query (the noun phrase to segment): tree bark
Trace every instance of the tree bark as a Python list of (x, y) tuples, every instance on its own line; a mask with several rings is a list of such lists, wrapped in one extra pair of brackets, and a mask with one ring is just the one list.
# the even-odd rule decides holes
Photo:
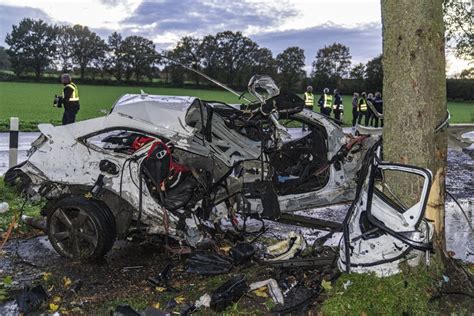
[[(384, 72), (383, 91), (385, 124), (383, 132), (384, 146), (384, 160), (427, 168), (433, 173), (433, 183), (430, 193), (425, 217), (434, 222), (437, 237), (438, 247), (444, 247), (444, 202), (447, 148), (447, 133), (445, 129), (435, 134), (435, 128), (445, 119), (447, 107), (446, 102), (445, 47), (442, 0), (425, 0), (421, 1), (403, 0), (382, 0), (383, 42), (383, 68)], [(420, 196), (421, 183), (409, 181), (393, 175), (386, 180), (398, 193), (414, 197)]]

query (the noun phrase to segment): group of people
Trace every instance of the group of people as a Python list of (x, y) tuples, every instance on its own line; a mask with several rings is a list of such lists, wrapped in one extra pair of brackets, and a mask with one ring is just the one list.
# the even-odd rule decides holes
[[(355, 126), (356, 121), (360, 126), (364, 117), (364, 121), (363, 125), (368, 126), (375, 127), (379, 127), (379, 121), (380, 123), (380, 127), (383, 127), (383, 118), (379, 118), (379, 114), (383, 114), (383, 102), (382, 97), (380, 92), (375, 92), (375, 94), (363, 92), (359, 95), (359, 94), (355, 92), (352, 99), (352, 126)], [(373, 107), (368, 106), (371, 104)]]
[[(380, 92), (366, 94), (365, 92), (353, 94), (352, 103), (352, 127), (357, 124), (362, 125), (362, 118), (364, 118), (363, 125), (375, 127), (383, 127), (383, 119), (378, 116), (369, 105), (369, 102), (378, 113), (383, 114), (383, 102)], [(342, 97), (336, 88), (331, 95), (329, 89), (325, 88), (317, 103), (320, 108), (320, 113), (329, 117), (334, 113), (334, 118), (338, 124), (341, 124), (341, 116), (344, 112)], [(315, 100), (312, 86), (308, 86), (304, 95), (305, 107), (313, 111)], [(303, 131), (307, 128), (303, 125)]]

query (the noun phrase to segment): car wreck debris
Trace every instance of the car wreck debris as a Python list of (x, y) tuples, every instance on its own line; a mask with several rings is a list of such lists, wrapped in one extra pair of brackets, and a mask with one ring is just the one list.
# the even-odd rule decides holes
[(261, 288), (265, 286), (267, 287), (271, 297), (273, 301), (277, 304), (284, 305), (284, 299), (283, 294), (276, 280), (272, 279), (268, 279), (263, 281), (255, 282), (249, 285), (250, 291), (253, 291), (257, 289)]
[(249, 288), (247, 284), (246, 279), (244, 275), (239, 275), (229, 280), (216, 289), (212, 294), (210, 303), (210, 307), (215, 311), (220, 312), (224, 310), (228, 306), (235, 302), (246, 293), (247, 293)]
[(207, 251), (194, 251), (186, 260), (186, 272), (199, 274), (200, 275), (215, 275), (229, 273), (233, 266), (233, 259), (226, 256), (211, 252)]
[(28, 314), (37, 310), (45, 303), (48, 298), (48, 295), (44, 288), (40, 285), (30, 288), (24, 288), (15, 298), (18, 308), (21, 313)]
[(303, 236), (292, 231), (288, 234), (288, 238), (266, 248), (266, 254), (269, 258), (266, 261), (272, 261), (285, 260), (293, 258), (303, 250), (305, 246), (305, 240)]

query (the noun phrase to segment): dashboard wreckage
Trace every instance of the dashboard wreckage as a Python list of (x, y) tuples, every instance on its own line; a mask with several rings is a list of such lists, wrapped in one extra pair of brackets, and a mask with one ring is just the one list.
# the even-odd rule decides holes
[[(409, 166), (390, 164), (380, 160), (381, 140), (379, 136), (345, 134), (340, 126), (330, 118), (305, 109), (303, 99), (288, 91), (281, 91), (270, 77), (255, 75), (249, 82), (249, 92), (255, 98), (244, 109), (218, 101), (208, 101), (193, 97), (149, 95), (145, 93), (123, 95), (113, 106), (108, 115), (63, 126), (39, 125), (41, 135), (33, 142), (26, 161), (10, 169), (5, 176), (6, 183), (15, 186), (31, 198), (44, 198), (47, 202), (41, 214), (47, 219), (46, 231), (55, 250), (63, 256), (74, 259), (86, 259), (104, 256), (111, 248), (116, 239), (122, 239), (135, 233), (165, 235), (194, 248), (220, 232), (229, 229), (245, 234), (247, 219), (259, 220), (262, 230), (266, 220), (297, 223), (330, 231), (343, 231), (338, 265), (341, 270), (358, 272), (373, 271), (383, 274), (395, 273), (401, 260), (418, 260), (429, 248), (433, 229), (423, 218), (431, 182), (430, 171)], [(382, 186), (383, 174), (388, 171), (415, 174), (423, 178), (423, 195), (411, 208), (390, 198)], [(343, 224), (297, 215), (293, 212), (322, 206), (351, 201), (352, 203)], [(305, 123), (309, 131), (302, 132), (286, 127)]]

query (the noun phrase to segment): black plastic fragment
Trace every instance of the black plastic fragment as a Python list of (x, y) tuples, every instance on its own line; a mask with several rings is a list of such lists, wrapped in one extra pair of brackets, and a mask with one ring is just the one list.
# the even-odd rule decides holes
[(230, 258), (216, 253), (205, 251), (194, 251), (186, 260), (186, 272), (199, 274), (200, 275), (215, 275), (229, 273), (233, 265), (233, 260)]
[(239, 275), (229, 280), (224, 283), (212, 293), (210, 307), (217, 312), (221, 312), (234, 302), (238, 301), (249, 289), (244, 275)]
[(285, 314), (290, 313), (296, 311), (300, 314), (303, 314), (304, 310), (319, 296), (322, 291), (321, 286), (318, 286), (314, 288), (309, 288), (302, 284), (298, 284), (291, 289), (284, 298), (286, 304), (276, 306), (272, 309), (272, 313), (279, 314)]
[(140, 316), (140, 314), (131, 307), (128, 305), (120, 305), (118, 306), (117, 306), (114, 312), (111, 312), (111, 316)]
[(17, 304), (20, 312), (26, 314), (33, 312), (39, 309), (48, 298), (48, 296), (44, 288), (40, 284), (32, 289), (26, 288), (19, 294), (15, 298)]
[(238, 244), (232, 248), (230, 250), (230, 254), (236, 264), (240, 264), (246, 262), (252, 257), (254, 256), (256, 251), (255, 247), (252, 244), (244, 242)]

